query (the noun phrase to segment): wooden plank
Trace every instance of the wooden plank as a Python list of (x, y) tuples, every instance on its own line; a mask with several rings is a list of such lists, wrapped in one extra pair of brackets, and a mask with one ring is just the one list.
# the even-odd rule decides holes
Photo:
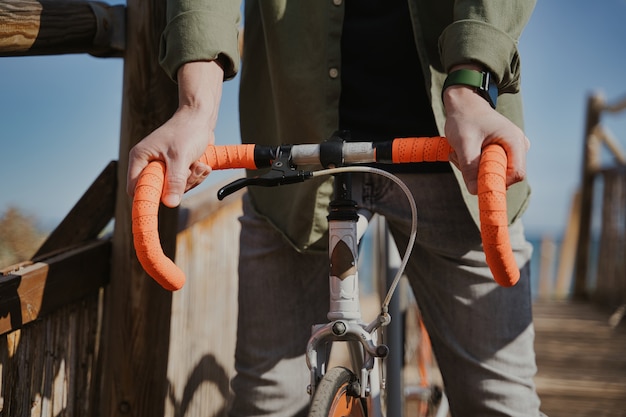
[(38, 262), (18, 269), (8, 274), (0, 275), (0, 330), (0, 334), (21, 328), (25, 324), (32, 322), (66, 305), (79, 300), (90, 294), (97, 293), (109, 280), (111, 248), (110, 240), (104, 239), (61, 254), (49, 259), (45, 262)]
[[(163, 289), (144, 273), (137, 261), (132, 243), (131, 222), (131, 205), (123, 183), (117, 190), (111, 282), (106, 292), (105, 318), (102, 341), (103, 369), (100, 403), (96, 407), (103, 417), (125, 414), (136, 416), (163, 416), (165, 400), (168, 394), (167, 372), (172, 294)], [(177, 86), (168, 78), (158, 63), (159, 40), (165, 25), (166, 2), (161, 0), (127, 0), (127, 40), (124, 64), (122, 113), (118, 178), (125, 178), (128, 166), (128, 154), (133, 145), (166, 121), (177, 110)], [(166, 253), (174, 258), (176, 241), (177, 210), (162, 210), (159, 218), (161, 238)]]
[(70, 416), (89, 416), (98, 415), (97, 410), (93, 409), (93, 388), (99, 384), (97, 341), (99, 337), (100, 315), (100, 296), (97, 292), (77, 302), (64, 306), (55, 312), (20, 329), (0, 336), (0, 415), (5, 416), (32, 416), (47, 417)]
[(553, 277), (554, 273), (554, 261), (556, 250), (556, 245), (553, 239), (549, 235), (542, 238), (540, 245), (540, 259), (538, 295), (539, 298), (545, 298), (552, 297), (554, 290), (554, 281)]
[(534, 307), (536, 338), (535, 348), (537, 357), (538, 371), (536, 379), (538, 393), (542, 401), (542, 411), (551, 417), (581, 417), (586, 416), (622, 417), (626, 408), (626, 331), (626, 324), (613, 330), (608, 323), (609, 314), (590, 303), (556, 302), (538, 302)]
[(600, 115), (605, 102), (602, 96), (593, 95), (588, 98), (584, 138), (583, 161), (581, 176), (581, 190), (579, 238), (576, 252), (575, 265), (574, 287), (573, 294), (576, 299), (581, 300), (588, 298), (587, 287), (587, 275), (588, 271), (591, 241), (591, 226), (595, 177), (600, 164), (600, 141), (592, 134), (600, 122)]
[(555, 297), (562, 300), (569, 296), (572, 282), (576, 254), (578, 242), (578, 238), (580, 223), (580, 205), (581, 193), (578, 189), (573, 196), (568, 218), (567, 225), (561, 246), (555, 289)]
[(83, 242), (94, 240), (113, 218), (114, 214), (117, 185), (117, 161), (111, 161), (55, 230), (50, 235), (34, 255), (33, 260), (37, 261), (54, 252), (59, 252)]
[(626, 303), (626, 264), (624, 260), (626, 253), (626, 225), (624, 221), (626, 217), (626, 171), (624, 167), (619, 166), (605, 169), (599, 172), (602, 176), (602, 199), (599, 204), (601, 212), (600, 233), (598, 252), (593, 258), (595, 262), (590, 268), (591, 274), (595, 279), (591, 298), (596, 304), (614, 309)]
[(225, 183), (216, 184), (200, 192), (185, 197), (181, 203), (178, 219), (178, 233), (182, 232), (191, 227), (195, 224), (204, 220), (212, 216), (218, 211), (229, 204), (230, 201), (240, 200), (246, 190), (240, 190), (227, 197), (224, 201), (219, 201), (217, 197), (217, 192), (222, 186), (230, 181), (227, 180)]
[(3, 0), (0, 4), (0, 56), (24, 56), (75, 53), (88, 53), (98, 56), (122, 56), (125, 46), (125, 7), (121, 5), (112, 6), (102, 2), (35, 0)]
[[(239, 225), (238, 218), (241, 214), (241, 199), (232, 196), (218, 204), (210, 215), (198, 220), (193, 226), (178, 234), (176, 260), (187, 276), (187, 281), (184, 287), (173, 295), (168, 372), (167, 379), (170, 387), (164, 417), (176, 417), (182, 414), (192, 416), (225, 416), (230, 400), (229, 392), (230, 380), (234, 374), (234, 356), (237, 322), (237, 306), (239, 235)], [(209, 191), (204, 193), (206, 197), (216, 196)]]

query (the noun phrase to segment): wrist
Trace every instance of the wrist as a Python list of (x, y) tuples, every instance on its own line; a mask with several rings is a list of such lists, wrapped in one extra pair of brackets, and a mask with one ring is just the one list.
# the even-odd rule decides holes
[(178, 88), (179, 108), (186, 108), (198, 110), (215, 106), (216, 102), (219, 103), (224, 74), (222, 67), (217, 61), (196, 61), (183, 64), (177, 72)]
[(472, 87), (460, 86), (453, 86), (446, 89), (442, 96), (444, 106), (447, 117), (457, 117), (458, 115), (477, 114), (476, 112), (481, 112), (494, 111), (487, 101), (476, 93)]

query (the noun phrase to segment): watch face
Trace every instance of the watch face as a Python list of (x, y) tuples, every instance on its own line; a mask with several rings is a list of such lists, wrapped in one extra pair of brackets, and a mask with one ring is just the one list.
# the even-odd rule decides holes
[(498, 95), (498, 88), (494, 81), (490, 80), (487, 91), (489, 98), (490, 103), (494, 109), (496, 106)]
[(482, 72), (482, 81), (480, 89), (484, 98), (488, 101), (488, 102), (495, 110), (498, 96), (498, 88), (491, 75), (489, 72)]

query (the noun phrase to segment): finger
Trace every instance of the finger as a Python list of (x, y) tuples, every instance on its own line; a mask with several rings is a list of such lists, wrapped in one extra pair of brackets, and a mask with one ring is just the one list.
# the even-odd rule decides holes
[(190, 174), (190, 169), (174, 161), (176, 160), (170, 160), (167, 167), (164, 185), (161, 200), (164, 205), (171, 208), (177, 207), (181, 201), (187, 185), (187, 179)]
[(449, 162), (451, 162), (454, 166), (460, 170), (459, 162), (458, 161), (458, 157), (455, 151), (453, 150), (452, 150), (449, 155)]
[(454, 151), (455, 165), (461, 172), (468, 191), (471, 194), (476, 195), (478, 191), (477, 182), (478, 184), (478, 166), (480, 158), (480, 154), (475, 154), (468, 149), (464, 153)]
[(465, 168), (461, 170), (467, 189), (470, 194), (475, 195), (478, 193), (478, 173), (477, 175), (478, 164), (473, 164), (471, 165), (466, 165)]
[(194, 188), (203, 182), (208, 176), (211, 172), (210, 166), (209, 166), (197, 161), (192, 164), (191, 169), (191, 173), (187, 180), (186, 191)]
[(459, 157), (456, 151), (453, 150), (449, 155), (449, 160), (455, 167), (461, 171), (463, 178), (467, 188), (470, 193), (476, 195), (477, 193), (477, 169), (474, 175), (472, 175), (472, 169), (470, 165), (466, 164), (464, 165), (459, 161)]
[(148, 160), (141, 159), (135, 156), (131, 150), (129, 158), (129, 167), (127, 171), (127, 176), (126, 191), (129, 196), (132, 197), (134, 196), (136, 186), (139, 176), (143, 170), (148, 164)]
[(513, 147), (504, 143), (496, 142), (501, 144), (504, 147), (507, 154), (507, 160), (506, 183), (508, 187), (518, 182), (523, 181), (526, 177), (526, 161), (527, 153), (530, 147), (530, 142), (526, 136), (524, 135), (522, 140)]
[(525, 164), (525, 159), (523, 156), (514, 153), (511, 158), (509, 158), (507, 165), (506, 183), (508, 187), (512, 185), (525, 179), (526, 175)]

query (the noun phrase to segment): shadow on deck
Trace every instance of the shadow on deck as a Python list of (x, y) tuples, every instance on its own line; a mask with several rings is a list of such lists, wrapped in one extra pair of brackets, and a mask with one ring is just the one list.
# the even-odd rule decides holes
[(626, 417), (626, 324), (622, 322), (615, 330), (609, 326), (609, 314), (590, 303), (539, 301), (534, 305), (538, 373), (536, 378), (537, 388), (542, 401), (542, 410), (550, 417)]

